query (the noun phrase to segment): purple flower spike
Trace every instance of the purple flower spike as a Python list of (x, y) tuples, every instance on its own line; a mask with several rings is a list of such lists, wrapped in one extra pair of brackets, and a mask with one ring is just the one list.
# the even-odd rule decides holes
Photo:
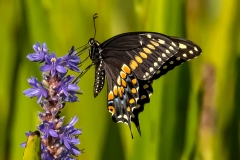
[(45, 55), (49, 54), (48, 51), (46, 44), (47, 43), (43, 43), (42, 46), (37, 42), (37, 43), (33, 45), (33, 49), (35, 50), (35, 53), (29, 54), (28, 53), (27, 57), (30, 61), (37, 62), (44, 62), (45, 60)]
[(33, 88), (28, 89), (23, 92), (24, 95), (33, 98), (31, 97), (36, 97), (34, 96), (38, 97), (37, 103), (38, 102), (39, 104), (42, 98), (43, 97), (47, 98), (48, 94), (48, 91), (43, 87), (42, 83), (38, 82), (38, 80), (32, 76), (32, 77), (28, 79), (28, 82)]
[(53, 53), (50, 55), (46, 55), (45, 58), (45, 64), (39, 69), (43, 72), (51, 71), (50, 72), (52, 77), (53, 76), (54, 76), (56, 72), (56, 71), (62, 73), (66, 73), (67, 71), (65, 67), (61, 64), (62, 62), (62, 58), (57, 58), (55, 54)]
[[(65, 116), (60, 116), (62, 109), (66, 106), (67, 102), (74, 102), (78, 101), (77, 94), (81, 94), (77, 85), (79, 79), (75, 80), (74, 76), (67, 75), (68, 69), (79, 72), (80, 71), (78, 67), (80, 63), (80, 59), (77, 54), (74, 50), (74, 47), (72, 47), (68, 54), (58, 59), (54, 53), (50, 54), (45, 43), (42, 44), (42, 46), (38, 43), (32, 46), (36, 52), (27, 56), (30, 61), (39, 62), (44, 62), (40, 69), (43, 74), (43, 78), (40, 83), (36, 78), (32, 77), (28, 79), (28, 83), (33, 87), (28, 89), (23, 92), (26, 96), (31, 97), (38, 97), (37, 101), (41, 107), (45, 112), (38, 112), (38, 117), (41, 123), (37, 128), (41, 135), (41, 159), (44, 160), (76, 160), (77, 156), (83, 152), (76, 147), (76, 145), (81, 143), (77, 137), (83, 133), (80, 129), (76, 129), (74, 126), (78, 120), (76, 116), (71, 119), (67, 125), (63, 126)], [(23, 147), (27, 147), (25, 142), (20, 145)], [(28, 138), (31, 132), (27, 132), (26, 135)]]
[(43, 138), (46, 139), (49, 137), (50, 134), (52, 137), (58, 137), (58, 136), (57, 132), (53, 129), (54, 125), (54, 123), (45, 121), (40, 125), (39, 124), (39, 128), (38, 126), (39, 130), (43, 133)]
[(75, 55), (78, 53), (75, 51), (74, 52), (74, 47), (73, 45), (69, 52), (66, 56), (63, 56), (63, 62), (65, 66), (74, 71), (79, 72), (80, 72), (80, 68), (79, 70), (78, 66), (80, 62), (80, 60), (79, 56)]

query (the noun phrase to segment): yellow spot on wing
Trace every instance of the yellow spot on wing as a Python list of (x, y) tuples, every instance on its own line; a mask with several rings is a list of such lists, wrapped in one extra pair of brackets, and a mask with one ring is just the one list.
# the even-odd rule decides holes
[(172, 45), (176, 47), (176, 45), (173, 41), (172, 44)]
[(122, 79), (122, 86), (126, 87), (126, 81)]
[(133, 87), (131, 91), (133, 92), (131, 93), (136, 93), (136, 89), (134, 88)]
[(132, 70), (135, 70), (138, 66), (138, 65), (136, 61), (132, 60), (131, 59), (130, 66)]
[(131, 109), (128, 105), (127, 110), (129, 113), (131, 110)]
[(147, 48), (143, 48), (144, 52), (145, 52), (149, 54), (153, 53)]
[(161, 44), (165, 44), (165, 41), (164, 40), (158, 39), (158, 42)]
[(148, 43), (147, 47), (153, 50), (155, 50), (155, 47), (153, 45), (149, 44)]
[(124, 64), (121, 69), (125, 72), (125, 73), (130, 74), (131, 71), (129, 67), (125, 64)]
[(132, 83), (135, 84), (137, 83), (137, 81), (134, 77), (134, 79), (132, 79)]
[(147, 34), (147, 37), (150, 38), (151, 38), (151, 34)]
[(146, 98), (146, 95), (142, 95), (140, 99), (142, 100)]
[(145, 89), (149, 88), (149, 85), (148, 84), (144, 84), (143, 88)]
[(126, 74), (125, 72), (121, 71), (120, 74), (123, 79), (125, 79), (127, 75)]
[(171, 50), (173, 50), (175, 49), (171, 46), (169, 46), (170, 51)]
[(155, 46), (159, 46), (159, 44), (158, 43), (154, 41), (149, 41)]
[(166, 48), (166, 53), (170, 54), (170, 51), (167, 49)]
[(142, 58), (147, 58), (147, 54), (146, 54), (143, 52), (139, 52), (139, 54), (140, 54)]
[(194, 47), (194, 50), (197, 51), (198, 51), (197, 47)]
[(124, 89), (121, 85), (121, 89), (122, 93), (124, 93)]
[(120, 87), (118, 87), (118, 92), (121, 99), (122, 97), (122, 92)]
[(132, 98), (132, 99), (129, 100), (129, 103), (132, 104), (136, 101)]
[(108, 100), (113, 100), (114, 98), (113, 92), (111, 90), (108, 95)]
[(135, 56), (135, 58), (138, 63), (142, 63), (143, 61), (139, 56)]
[(117, 79), (117, 83), (120, 87), (121, 83), (121, 79), (119, 75)]
[(114, 86), (113, 91), (114, 95), (117, 96), (117, 91), (118, 93), (117, 89), (117, 86)]
[(179, 48), (184, 49), (188, 48), (187, 47), (185, 44), (179, 43)]

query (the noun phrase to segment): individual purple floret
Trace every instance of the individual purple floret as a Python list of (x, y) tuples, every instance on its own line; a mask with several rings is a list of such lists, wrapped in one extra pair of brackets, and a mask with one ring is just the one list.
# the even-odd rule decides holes
[(33, 45), (33, 49), (35, 50), (35, 53), (29, 54), (28, 53), (27, 57), (30, 61), (37, 62), (41, 62), (45, 61), (45, 55), (49, 54), (48, 51), (46, 44), (47, 43), (43, 43), (42, 46), (37, 42), (37, 43)]
[(61, 131), (62, 132), (59, 136), (60, 140), (60, 143), (64, 144), (65, 148), (66, 147), (69, 151), (71, 147), (70, 147), (71, 145), (80, 144), (79, 139), (75, 138), (76, 135), (79, 135), (83, 133), (79, 130), (74, 128), (75, 123), (79, 120), (78, 119), (75, 115), (74, 117), (69, 123), (69, 124), (62, 128)]
[(76, 92), (80, 89), (79, 88), (77, 85), (73, 84), (72, 85), (72, 81), (73, 81), (75, 77), (69, 75), (62, 79), (62, 80), (59, 84), (58, 89), (57, 87), (57, 91), (65, 101), (72, 102), (78, 101), (78, 99), (76, 95), (77, 94), (79, 94), (79, 92)]
[(60, 58), (57, 58), (55, 54), (53, 53), (50, 55), (45, 55), (45, 64), (39, 69), (43, 72), (51, 71), (50, 72), (52, 77), (53, 76), (54, 76), (56, 72), (62, 73), (66, 73), (67, 71), (67, 69), (63, 66), (62, 61), (64, 59)]
[(49, 122), (45, 121), (40, 125), (39, 124), (38, 129), (43, 133), (42, 138), (46, 139), (50, 136), (54, 137), (58, 137), (58, 135), (56, 131), (54, 129), (55, 124), (53, 122)]
[(28, 79), (28, 82), (33, 88), (28, 89), (23, 92), (25, 96), (32, 97), (30, 98), (37, 96), (35, 97), (39, 97), (38, 98), (37, 102), (39, 103), (41, 101), (42, 97), (47, 98), (48, 94), (48, 93), (47, 89), (42, 86), (44, 85), (37, 80), (37, 79), (32, 76), (32, 77)]
[[(78, 67), (80, 63), (80, 59), (75, 52), (73, 46), (71, 49), (65, 56), (59, 58), (58, 59), (54, 53), (50, 54), (45, 43), (41, 47), (39, 43), (36, 43), (33, 47), (36, 53), (30, 54), (26, 57), (31, 61), (44, 63), (40, 68), (40, 71), (43, 72), (43, 79), (40, 83), (36, 78), (32, 77), (28, 79), (28, 83), (33, 87), (28, 89), (23, 92), (25, 96), (32, 97), (37, 97), (37, 103), (41, 106), (44, 112), (38, 112), (38, 117), (41, 121), (41, 124), (37, 127), (41, 134), (41, 159), (44, 160), (77, 160), (74, 158), (83, 152), (77, 148), (76, 145), (80, 144), (79, 138), (77, 137), (83, 133), (80, 129), (76, 129), (74, 126), (78, 120), (78, 119), (75, 115), (67, 125), (63, 125), (65, 117), (60, 115), (60, 110), (64, 108), (67, 102), (74, 102), (79, 101), (77, 95), (83, 93), (78, 91), (80, 89), (77, 85), (79, 79), (75, 80), (75, 76), (71, 76), (67, 74), (68, 69), (78, 72), (80, 71)], [(26, 143), (22, 143), (21, 146), (26, 148)], [(26, 134), (27, 138), (31, 132), (27, 132)]]
[(63, 62), (65, 65), (67, 67), (71, 70), (78, 72), (80, 72), (80, 69), (78, 67), (80, 61), (80, 57), (76, 55), (77, 53), (78, 52), (74, 51), (74, 47), (72, 45), (72, 47), (67, 55), (63, 56), (62, 59), (63, 57)]

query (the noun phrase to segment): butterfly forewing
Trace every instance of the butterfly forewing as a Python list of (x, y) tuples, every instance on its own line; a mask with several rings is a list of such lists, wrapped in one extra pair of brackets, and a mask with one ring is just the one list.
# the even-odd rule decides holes
[(128, 65), (135, 74), (138, 79), (145, 80), (152, 78), (152, 77), (161, 65), (162, 65), (171, 57), (178, 51), (178, 47), (173, 40), (166, 36), (161, 34), (151, 32), (147, 33), (140, 32), (138, 33), (127, 33), (116, 36), (109, 40), (108, 40), (100, 46), (105, 48), (103, 48), (103, 57), (106, 58), (112, 57), (117, 58), (121, 58), (124, 63)]
[(200, 55), (202, 51), (200, 47), (192, 42), (188, 40), (180, 38), (175, 37), (171, 37), (171, 38), (175, 43), (178, 47), (179, 49), (177, 53), (166, 61), (158, 70), (154, 76), (153, 79), (157, 79), (161, 76), (165, 74), (169, 71), (173, 69), (177, 66), (185, 62), (195, 58)]

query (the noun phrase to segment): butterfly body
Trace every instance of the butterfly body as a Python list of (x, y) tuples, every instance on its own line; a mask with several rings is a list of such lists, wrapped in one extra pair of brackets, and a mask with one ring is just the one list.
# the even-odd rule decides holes
[(170, 70), (184, 62), (188, 61), (198, 56), (201, 52), (201, 48), (189, 40), (167, 36), (159, 33), (151, 32), (131, 32), (118, 35), (111, 38), (101, 44), (93, 39), (89, 39), (90, 50), (89, 55), (95, 67), (94, 97), (96, 97), (101, 91), (104, 85), (106, 75), (108, 92), (107, 98), (108, 104), (107, 102), (108, 109), (112, 116), (113, 121), (127, 123), (131, 130), (131, 120), (135, 125), (141, 135), (138, 117), (139, 113), (143, 111), (144, 107), (144, 104), (150, 102), (150, 95), (152, 94), (153, 90), (151, 86), (152, 82), (168, 72)]

